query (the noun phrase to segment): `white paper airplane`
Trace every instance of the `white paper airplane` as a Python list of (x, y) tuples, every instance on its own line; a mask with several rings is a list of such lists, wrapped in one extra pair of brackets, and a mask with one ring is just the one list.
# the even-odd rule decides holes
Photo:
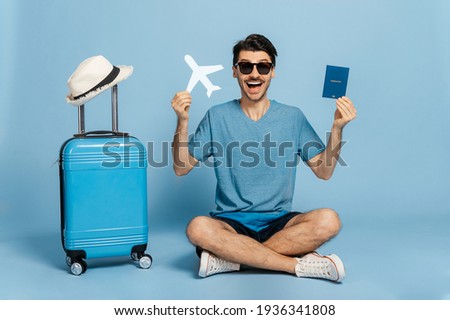
[(189, 66), (192, 70), (192, 74), (191, 76), (186, 91), (191, 92), (195, 86), (199, 81), (204, 85), (207, 90), (207, 96), (210, 97), (213, 91), (220, 90), (221, 88), (212, 84), (210, 80), (208, 79), (207, 75), (218, 71), (223, 69), (223, 65), (205, 66), (198, 66), (194, 59), (189, 55), (185, 55), (184, 59)]

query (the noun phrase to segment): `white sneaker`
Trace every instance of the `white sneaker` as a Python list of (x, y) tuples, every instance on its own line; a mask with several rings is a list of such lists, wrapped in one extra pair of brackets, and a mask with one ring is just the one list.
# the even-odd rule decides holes
[(220, 273), (236, 271), (240, 270), (240, 264), (230, 262), (219, 258), (207, 251), (203, 250), (201, 254), (199, 273), (199, 277), (205, 277)]
[(328, 256), (323, 256), (314, 251), (299, 258), (296, 258), (298, 262), (295, 268), (296, 274), (299, 277), (307, 277), (327, 279), (332, 281), (339, 282), (343, 280), (345, 276), (345, 271), (344, 266), (342, 262), (338, 256), (333, 254)]

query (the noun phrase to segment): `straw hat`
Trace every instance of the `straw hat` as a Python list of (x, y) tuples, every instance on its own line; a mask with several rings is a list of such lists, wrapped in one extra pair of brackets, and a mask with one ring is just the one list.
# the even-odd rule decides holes
[(71, 104), (77, 106), (84, 104), (102, 92), (110, 88), (121, 81), (125, 80), (133, 73), (133, 66), (113, 66), (104, 56), (99, 55), (88, 58), (82, 62), (68, 80), (67, 84), (69, 89), (69, 93), (66, 97), (66, 101)]

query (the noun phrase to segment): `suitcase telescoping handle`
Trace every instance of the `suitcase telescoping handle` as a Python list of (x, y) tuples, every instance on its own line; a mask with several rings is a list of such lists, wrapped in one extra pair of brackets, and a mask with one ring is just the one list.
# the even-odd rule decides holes
[(78, 134), (75, 136), (86, 136), (92, 134), (107, 134), (120, 135), (122, 136), (127, 134), (118, 131), (118, 86), (117, 84), (112, 87), (111, 94), (111, 101), (112, 123), (112, 131), (97, 131), (85, 132), (85, 110), (84, 105), (78, 106)]

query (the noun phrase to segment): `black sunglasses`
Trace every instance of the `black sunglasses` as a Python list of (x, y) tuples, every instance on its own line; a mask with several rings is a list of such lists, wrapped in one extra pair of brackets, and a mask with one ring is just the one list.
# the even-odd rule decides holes
[(256, 66), (258, 73), (262, 75), (266, 75), (270, 72), (273, 67), (273, 63), (267, 62), (252, 63), (250, 62), (239, 62), (235, 64), (235, 67), (239, 67), (240, 72), (243, 74), (247, 75), (253, 72), (254, 66)]

